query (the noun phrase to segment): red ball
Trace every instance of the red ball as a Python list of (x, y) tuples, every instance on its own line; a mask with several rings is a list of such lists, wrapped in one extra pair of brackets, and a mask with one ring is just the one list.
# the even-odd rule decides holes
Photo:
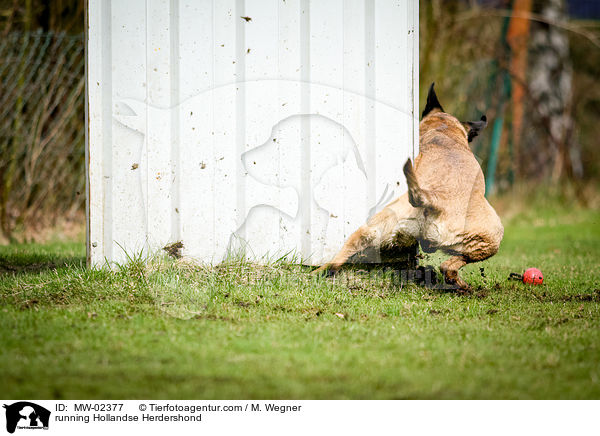
[(539, 285), (543, 283), (543, 275), (541, 271), (539, 269), (535, 268), (529, 268), (524, 272), (523, 277), (523, 283)]

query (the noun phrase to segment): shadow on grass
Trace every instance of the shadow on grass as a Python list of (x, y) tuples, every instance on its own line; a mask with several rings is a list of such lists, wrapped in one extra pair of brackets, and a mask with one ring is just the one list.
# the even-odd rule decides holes
[(0, 254), (0, 275), (28, 274), (42, 273), (51, 270), (76, 267), (82, 267), (86, 265), (86, 261), (85, 256), (58, 256), (55, 254), (24, 254), (13, 253), (9, 254)]

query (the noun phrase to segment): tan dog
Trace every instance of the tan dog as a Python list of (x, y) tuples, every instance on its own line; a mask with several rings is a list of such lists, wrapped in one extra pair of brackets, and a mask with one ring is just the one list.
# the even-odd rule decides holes
[(458, 270), (468, 263), (485, 260), (497, 253), (503, 234), (503, 227), (497, 214), (485, 198), (485, 187), (483, 173), (468, 144), (487, 124), (485, 115), (477, 122), (460, 123), (455, 117), (444, 112), (437, 98), (432, 83), (420, 124), (420, 152), (416, 159), (414, 169), (410, 159), (403, 165), (409, 191), (392, 202), (351, 235), (341, 250), (330, 263), (324, 265), (314, 272), (330, 271), (334, 273), (355, 254), (371, 248), (383, 249), (400, 245), (408, 247), (419, 242), (423, 251), (429, 253), (440, 250), (452, 256), (441, 265), (440, 269), (447, 283), (457, 286), (462, 289), (469, 289), (469, 285), (459, 277)]

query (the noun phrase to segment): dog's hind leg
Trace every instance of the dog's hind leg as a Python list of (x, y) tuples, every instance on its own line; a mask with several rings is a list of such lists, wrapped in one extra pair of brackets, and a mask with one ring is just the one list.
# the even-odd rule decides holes
[(373, 216), (366, 224), (362, 226), (351, 235), (337, 254), (332, 261), (322, 266), (313, 272), (313, 274), (318, 274), (326, 271), (330, 273), (336, 273), (347, 260), (354, 255), (369, 248), (379, 248), (393, 242), (398, 233), (404, 234), (407, 241), (412, 245), (416, 236), (418, 225), (414, 216), (416, 210), (409, 204), (407, 194), (404, 194), (381, 211)]
[(458, 270), (467, 264), (485, 260), (497, 253), (503, 234), (503, 229), (498, 217), (488, 227), (485, 231), (478, 228), (472, 228), (467, 232), (459, 234), (461, 240), (460, 244), (454, 245), (448, 251), (454, 254), (457, 254), (446, 261), (439, 267), (447, 283), (456, 285), (463, 290), (470, 290), (469, 285), (459, 277)]
[(327, 272), (333, 274), (338, 271), (341, 267), (351, 256), (372, 246), (377, 239), (377, 229), (367, 224), (362, 226), (349, 237), (342, 248), (330, 262), (322, 266), (313, 272), (313, 274), (318, 274), (323, 272)]
[(499, 238), (493, 239), (489, 235), (481, 234), (472, 235), (465, 239), (460, 251), (457, 250), (460, 255), (454, 256), (441, 264), (440, 270), (444, 276), (446, 283), (456, 285), (462, 290), (470, 290), (470, 286), (458, 275), (458, 270), (467, 264), (482, 261), (492, 256), (498, 251), (500, 240)]

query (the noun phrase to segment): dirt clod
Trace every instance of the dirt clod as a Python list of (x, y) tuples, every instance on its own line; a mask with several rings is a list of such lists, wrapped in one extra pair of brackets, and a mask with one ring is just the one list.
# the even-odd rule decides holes
[(181, 252), (184, 247), (184, 245), (182, 241), (178, 241), (171, 244), (166, 245), (163, 249), (164, 250), (171, 256), (176, 259), (178, 259), (182, 257), (182, 252)]

